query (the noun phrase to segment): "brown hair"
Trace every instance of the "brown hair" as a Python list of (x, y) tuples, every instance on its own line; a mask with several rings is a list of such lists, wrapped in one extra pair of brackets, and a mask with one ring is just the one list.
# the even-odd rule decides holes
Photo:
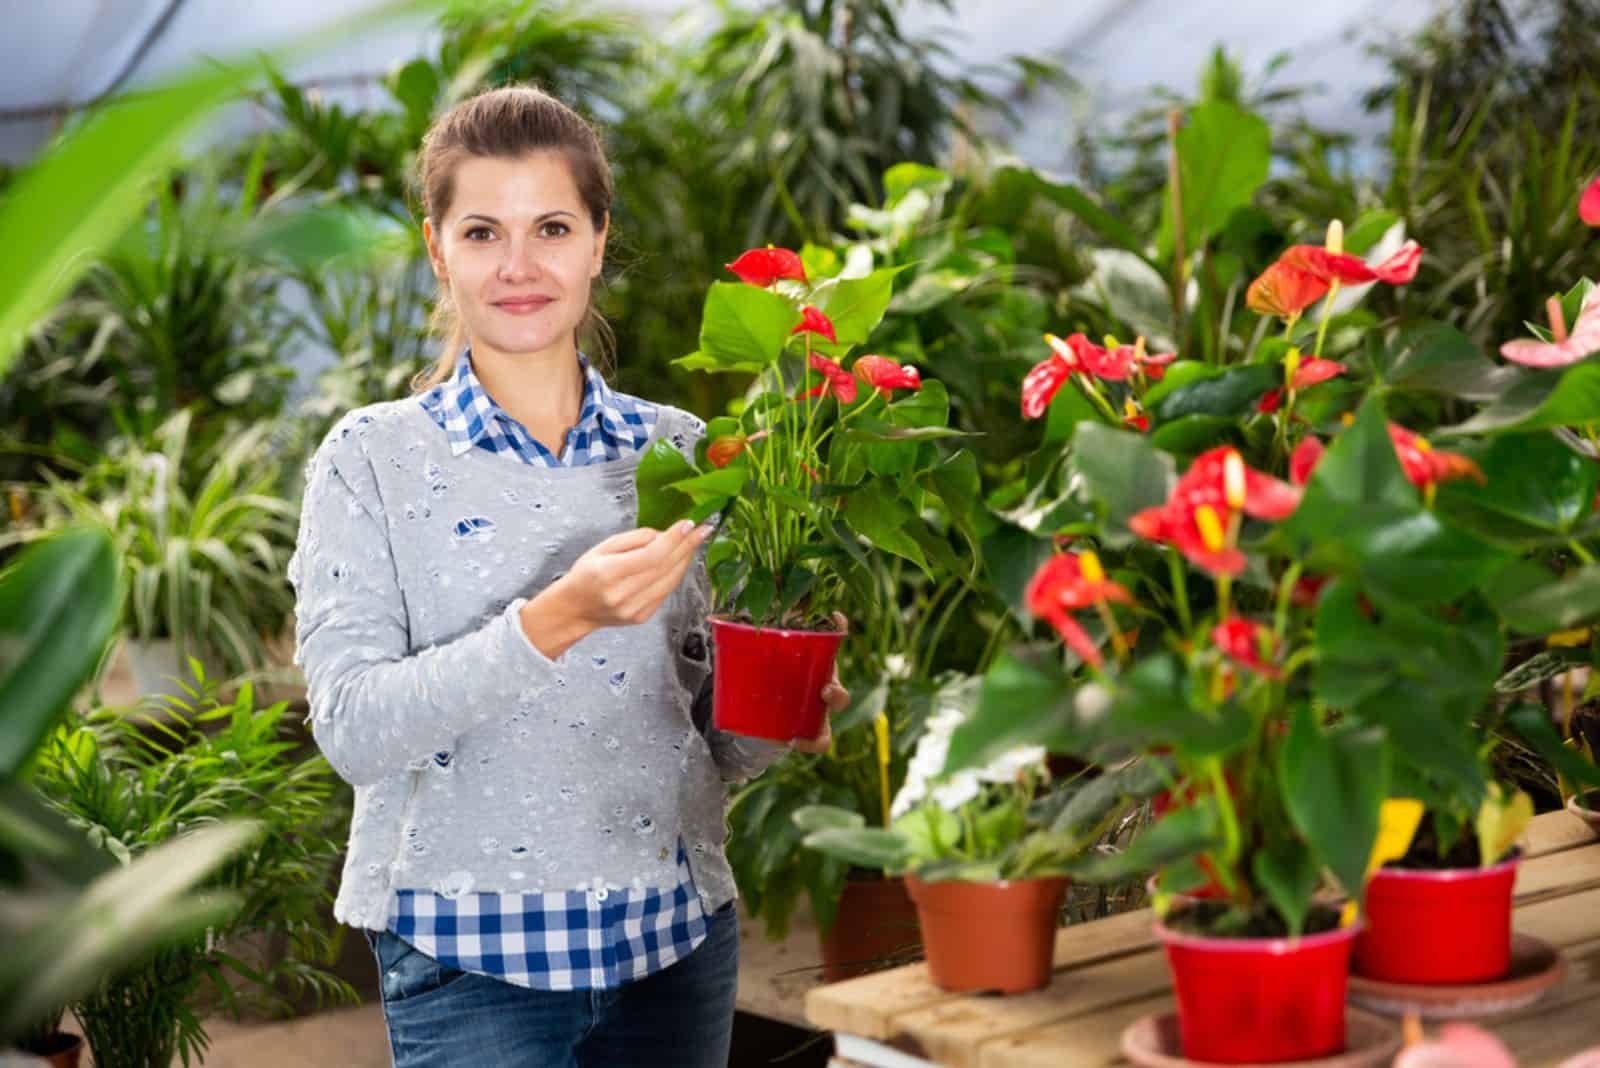
[[(438, 228), (453, 201), (455, 172), (461, 161), (471, 157), (519, 158), (538, 151), (558, 151), (568, 163), (580, 196), (597, 231), (606, 224), (614, 195), (611, 171), (597, 131), (580, 115), (548, 93), (530, 86), (511, 86), (486, 91), (460, 102), (435, 121), (423, 139), (416, 171), (423, 213)], [(441, 286), (429, 328), (445, 342), (437, 363), (413, 380), (415, 390), (426, 390), (450, 377), (467, 338), (447, 285)], [(592, 299), (578, 330), (598, 347), (602, 367), (607, 363), (615, 341), (609, 326), (595, 309)]]

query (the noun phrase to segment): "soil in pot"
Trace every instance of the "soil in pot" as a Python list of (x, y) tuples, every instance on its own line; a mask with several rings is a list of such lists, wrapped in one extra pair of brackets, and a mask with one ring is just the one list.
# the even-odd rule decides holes
[(79, 1035), (57, 1031), (47, 1036), (43, 1041), (22, 1048), (24, 1052), (43, 1059), (54, 1068), (79, 1068), (85, 1047), (83, 1040)]
[(859, 878), (852, 877), (845, 885), (835, 922), (826, 934), (819, 936), (824, 964), (824, 982), (837, 982), (876, 970), (891, 962), (899, 963), (911, 952), (920, 948), (921, 938), (917, 910), (901, 878), (875, 878), (865, 873)]
[(826, 713), (820, 694), (832, 676), (836, 654), (846, 632), (842, 630), (798, 630), (757, 626), (720, 617), (710, 618), (716, 652), (713, 677), (713, 724), (719, 729), (743, 735), (781, 741), (818, 736)]
[(1058, 916), (1069, 882), (1065, 877), (980, 883), (951, 880), (924, 883), (913, 875), (906, 878), (906, 886), (917, 908), (930, 975), (936, 986), (955, 992), (995, 991), (1011, 994), (1045, 987), (1050, 980)]
[(1188, 904), (1155, 927), (1164, 944), (1176, 996), (1184, 1056), (1190, 1060), (1228, 1064), (1252, 1064), (1319, 1059), (1337, 1054), (1345, 1049), (1345, 1000), (1351, 948), (1357, 928), (1339, 928), (1335, 909), (1315, 908), (1302, 937), (1288, 938), (1281, 922), (1268, 915), (1254, 916), (1224, 937), (1211, 933), (1231, 910), (1224, 904), (1200, 901)]

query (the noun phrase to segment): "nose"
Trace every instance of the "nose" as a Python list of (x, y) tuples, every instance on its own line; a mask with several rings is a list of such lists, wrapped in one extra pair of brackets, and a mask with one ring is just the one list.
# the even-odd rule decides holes
[(503, 244), (504, 255), (497, 269), (498, 278), (503, 282), (509, 284), (519, 284), (539, 277), (542, 272), (534, 242), (517, 234)]

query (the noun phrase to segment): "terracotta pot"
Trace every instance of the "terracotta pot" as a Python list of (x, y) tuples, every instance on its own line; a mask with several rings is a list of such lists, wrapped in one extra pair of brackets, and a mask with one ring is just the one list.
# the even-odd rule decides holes
[(1593, 804), (1600, 800), (1600, 791), (1593, 791), (1582, 797), (1575, 795), (1569, 799), (1565, 807), (1569, 813), (1584, 821), (1595, 834), (1600, 835), (1600, 809), (1588, 807), (1582, 802)]
[(983, 883), (956, 881), (925, 882), (908, 875), (906, 885), (917, 908), (931, 978), (936, 985), (953, 992), (994, 990), (1009, 994), (1042, 988), (1050, 981), (1058, 914), (1069, 882), (1065, 877)]
[(1223, 938), (1180, 932), (1157, 923), (1154, 930), (1164, 944), (1177, 1002), (1183, 1056), (1191, 1061), (1225, 1064), (1255, 1064), (1318, 1059), (1338, 1054), (1345, 1049), (1345, 1000), (1351, 949), (1357, 926), (1299, 938)]
[(713, 724), (719, 729), (747, 736), (781, 741), (815, 738), (821, 731), (826, 711), (820, 695), (832, 676), (836, 653), (846, 633), (842, 631), (819, 632), (757, 627), (714, 617), (710, 619), (715, 650), (713, 689)]
[(846, 883), (835, 921), (827, 934), (819, 936), (824, 964), (824, 982), (837, 982), (875, 970), (883, 960), (903, 955), (909, 949), (920, 948), (921, 940), (917, 910), (901, 878), (851, 880)]
[(1418, 984), (1465, 984), (1504, 978), (1510, 966), (1512, 892), (1520, 854), (1489, 868), (1427, 870), (1380, 868), (1368, 881), (1365, 898), (1365, 929), (1355, 948), (1354, 971), (1365, 977), (1395, 983)]

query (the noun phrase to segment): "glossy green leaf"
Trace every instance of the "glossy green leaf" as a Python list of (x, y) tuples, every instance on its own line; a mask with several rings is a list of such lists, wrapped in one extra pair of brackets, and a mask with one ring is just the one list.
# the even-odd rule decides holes
[(638, 526), (664, 530), (691, 513), (696, 503), (689, 495), (675, 488), (674, 484), (695, 476), (696, 472), (681, 452), (668, 441), (657, 440), (641, 459), (635, 477), (638, 502)]
[(862, 278), (842, 279), (830, 284), (815, 295), (816, 303), (833, 324), (838, 345), (863, 345), (882, 319), (892, 295), (895, 277), (906, 267), (881, 268)]
[(1002, 653), (983, 677), (975, 712), (953, 732), (942, 775), (984, 764), (1014, 747), (1029, 745), (1051, 745), (1057, 741), (1059, 725), (1072, 719), (1072, 690), (1052, 651), (1037, 650), (1022, 654)]
[(1445, 513), (1456, 507), (1490, 512), (1515, 521), (1533, 531), (1554, 534), (1570, 534), (1589, 512), (1600, 482), (1600, 465), (1576, 452), (1550, 433), (1495, 438), (1483, 445), (1462, 449), (1477, 462), (1485, 477), (1483, 485), (1466, 478), (1440, 486), (1438, 508)]
[(1445, 323), (1425, 323), (1402, 330), (1391, 352), (1385, 354), (1381, 380), (1395, 390), (1446, 395), (1482, 403), (1492, 401), (1501, 396), (1521, 379), (1523, 373), (1516, 367), (1491, 361), (1458, 329)]
[(1550, 718), (1550, 710), (1543, 706), (1521, 701), (1507, 710), (1506, 721), (1521, 739), (1531, 747), (1567, 782), (1594, 789), (1600, 789), (1600, 768), (1563, 743)]
[(921, 520), (901, 498), (878, 488), (852, 493), (847, 499), (843, 514), (849, 527), (879, 549), (907, 559), (926, 571), (928, 566), (922, 550), (917, 541), (903, 528), (912, 523), (920, 524)]
[(0, 577), (0, 744), (0, 781), (15, 776), (95, 669), (120, 617), (120, 588), (116, 550), (108, 533), (99, 529), (73, 529), (30, 546)]
[(1297, 936), (1303, 932), (1305, 919), (1310, 910), (1311, 900), (1321, 881), (1321, 868), (1311, 850), (1295, 839), (1285, 839), (1258, 850), (1252, 857), (1251, 868), (1255, 880), (1262, 888), (1273, 905), (1287, 922), (1291, 935)]
[(1288, 812), (1314, 852), (1333, 873), (1347, 893), (1359, 898), (1363, 889), (1367, 862), (1377, 835), (1379, 810), (1388, 790), (1389, 749), (1382, 731), (1349, 723), (1327, 728), (1319, 726), (1310, 705), (1302, 702), (1294, 711), (1289, 736), (1279, 755), (1279, 783)]
[(1575, 570), (1548, 584), (1531, 589), (1498, 605), (1500, 615), (1511, 628), (1523, 634), (1541, 635), (1572, 628), (1600, 617), (1600, 565), (1590, 565)]
[(1162, 393), (1159, 402), (1154, 402), (1153, 413), (1163, 423), (1197, 415), (1237, 419), (1255, 410), (1263, 394), (1282, 383), (1282, 372), (1272, 365), (1254, 364), (1224, 369), (1208, 369), (1202, 374), (1186, 376), (1184, 383)]
[(1092, 404), (1074, 382), (1063, 383), (1045, 412), (1046, 425), (1044, 439), (1045, 447), (1063, 445), (1073, 440), (1078, 423), (1085, 422), (1105, 423), (1105, 419), (1098, 409)]
[(1600, 423), (1600, 361), (1592, 358), (1563, 369), (1525, 372), (1491, 404), (1463, 423), (1437, 431), (1438, 435), (1525, 433), (1563, 426), (1582, 426)]
[(810, 832), (805, 836), (802, 843), (805, 847), (823, 852), (854, 865), (892, 873), (901, 870), (911, 857), (912, 849), (905, 836), (897, 831), (866, 827), (837, 827)]
[[(1191, 255), (1223, 228), (1234, 211), (1249, 204), (1267, 178), (1271, 154), (1271, 134), (1267, 121), (1230, 103), (1216, 100), (1190, 108), (1177, 138), (1185, 252)], [(1162, 259), (1170, 258), (1174, 250), (1176, 230), (1171, 197), (1164, 194), (1158, 244)]]
[(708, 290), (704, 306), (698, 356), (701, 361), (710, 361), (714, 368), (737, 369), (764, 369), (778, 360), (793, 329), (801, 320), (800, 312), (786, 299), (774, 292), (741, 283), (714, 282)]
[(1138, 434), (1096, 425), (1080, 425), (1073, 450), (1072, 463), (1082, 478), (1090, 499), (1103, 509), (1110, 528), (1106, 539), (1109, 544), (1126, 544), (1132, 536), (1115, 533), (1126, 528), (1128, 520), (1139, 511), (1164, 503), (1177, 478), (1173, 458), (1154, 448)]

